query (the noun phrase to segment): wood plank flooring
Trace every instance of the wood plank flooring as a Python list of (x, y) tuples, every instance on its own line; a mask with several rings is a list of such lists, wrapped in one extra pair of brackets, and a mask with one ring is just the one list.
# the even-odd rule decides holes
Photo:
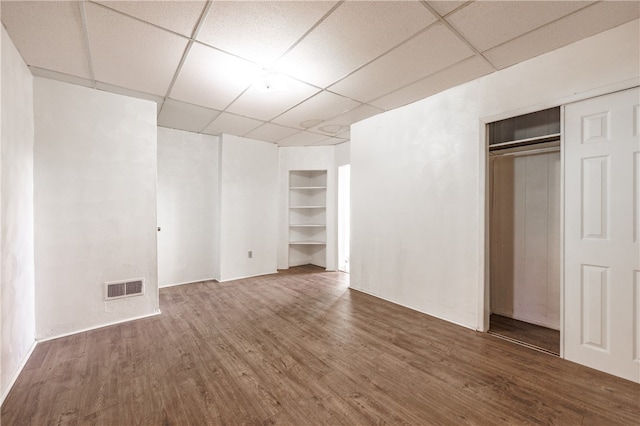
[(640, 423), (640, 386), (636, 384), (410, 310), (347, 288), (348, 275), (306, 266), (268, 276), (223, 283), (210, 282), (167, 288), (160, 290), (162, 315), (40, 343), (1, 408), (1, 425), (62, 425), (85, 424), (124, 425), (176, 425), (233, 424), (331, 425), (408, 424), (421, 425), (494, 424), (635, 425)]
[(494, 314), (490, 316), (490, 332), (517, 341), (543, 349), (556, 355), (560, 355), (560, 333), (559, 331)]

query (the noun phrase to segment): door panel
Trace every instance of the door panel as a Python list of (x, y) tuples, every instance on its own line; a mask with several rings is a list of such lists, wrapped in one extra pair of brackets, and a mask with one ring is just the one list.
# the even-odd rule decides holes
[(640, 299), (638, 279), (640, 268), (640, 252), (638, 243), (639, 209), (639, 163), (640, 140), (638, 136), (640, 92), (637, 88), (571, 104), (565, 107), (565, 260), (564, 267), (565, 279), (563, 353), (567, 359), (640, 383)]

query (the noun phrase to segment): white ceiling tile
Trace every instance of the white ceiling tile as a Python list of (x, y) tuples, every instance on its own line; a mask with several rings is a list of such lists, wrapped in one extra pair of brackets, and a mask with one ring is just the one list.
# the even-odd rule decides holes
[(380, 109), (369, 105), (361, 105), (361, 106), (347, 112), (331, 119), (322, 122), (308, 129), (311, 131), (317, 133), (324, 134), (328, 136), (339, 137), (345, 138), (349, 139), (350, 125), (354, 123), (378, 114), (384, 111)]
[(259, 66), (244, 60), (198, 43), (194, 43), (180, 72), (171, 93), (172, 98), (221, 110), (225, 108), (248, 87), (256, 81), (261, 71)]
[(159, 114), (164, 98), (160, 96), (144, 93), (129, 89), (107, 84), (99, 82), (96, 82), (96, 89), (127, 96), (142, 99), (149, 100), (157, 103), (157, 111)]
[(350, 140), (350, 126), (348, 129), (344, 131), (337, 134), (336, 137), (346, 140)]
[(262, 90), (258, 84), (254, 85), (245, 92), (232, 104), (227, 109), (229, 112), (262, 120), (268, 121), (281, 114), (319, 91), (319, 89), (285, 76), (281, 76), (282, 90), (273, 92)]
[(427, 97), (447, 89), (491, 73), (493, 69), (487, 62), (478, 56), (473, 56), (435, 74), (371, 102), (372, 105), (388, 110), (400, 107)]
[(591, 2), (581, 1), (477, 1), (450, 15), (445, 18), (473, 45), (479, 50), (483, 51), (514, 38), (586, 6)]
[(29, 66), (31, 73), (35, 76), (41, 77), (45, 78), (64, 82), (76, 85), (81, 86), (92, 88), (94, 85), (92, 80), (82, 78), (67, 74), (61, 73), (54, 71), (33, 66)]
[(213, 3), (204, 24), (199, 33), (197, 39), (205, 43), (223, 50), (259, 63), (263, 66), (268, 67), (333, 7), (336, 1), (304, 1), (300, 2), (282, 1), (222, 1)]
[(304, 39), (289, 52), (276, 62), (274, 67), (280, 71), (324, 88), (400, 43), (437, 20), (424, 6), (417, 2), (403, 2), (355, 1), (343, 3)]
[(325, 122), (320, 124), (309, 129), (311, 131), (333, 137), (337, 137), (339, 133), (343, 133), (347, 130), (350, 129), (350, 125), (346, 125), (334, 123), (329, 123)]
[(362, 104), (351, 99), (326, 91), (322, 91), (314, 96), (274, 119), (273, 122), (292, 127), (297, 127), (303, 129), (310, 127), (304, 123), (316, 120), (322, 121), (354, 108)]
[(326, 121), (315, 127), (322, 127), (326, 125), (330, 125), (334, 124), (347, 126), (362, 120), (378, 114), (384, 112), (384, 110), (378, 108), (370, 105), (363, 105), (358, 107), (330, 120)]
[(1, 1), (2, 21), (16, 46), (27, 64), (33, 66), (87, 79), (91, 78), (84, 39), (82, 22), (78, 2), (62, 1), (49, 2), (9, 1)]
[(261, 121), (224, 112), (223, 112), (210, 124), (204, 129), (203, 133), (214, 135), (218, 135), (225, 133), (239, 136), (243, 136), (265, 123)]
[(446, 15), (468, 1), (441, 0), (430, 0), (426, 2), (441, 16), (445, 16)]
[(151, 23), (189, 37), (191, 36), (202, 14), (206, 1), (151, 1), (130, 0), (126, 1), (96, 1), (96, 2), (126, 14)]
[(640, 13), (640, 3), (629, 1), (610, 1), (595, 4), (497, 47), (487, 51), (483, 54), (499, 69), (505, 68), (528, 59), (556, 49), (638, 18)]
[(474, 54), (472, 50), (444, 25), (438, 24), (431, 27), (425, 32), (400, 46), (336, 84), (330, 87), (330, 90), (361, 101), (366, 102), (407, 85)]
[(282, 126), (275, 124), (269, 123), (265, 123), (264, 125), (248, 133), (246, 136), (251, 138), (268, 142), (276, 143), (280, 140), (292, 135), (300, 132), (300, 130)]
[(171, 99), (167, 99), (164, 104), (158, 118), (158, 126), (166, 127), (196, 132), (200, 132), (215, 118), (221, 113), (215, 110), (199, 106), (181, 102)]
[(157, 95), (165, 95), (187, 44), (187, 40), (179, 36), (133, 19), (92, 3), (86, 3), (89, 41), (96, 80), (109, 84)]
[(327, 140), (329, 138), (325, 135), (323, 135), (305, 131), (302, 131), (286, 138), (280, 140), (278, 143), (279, 146), (303, 146), (310, 145)]

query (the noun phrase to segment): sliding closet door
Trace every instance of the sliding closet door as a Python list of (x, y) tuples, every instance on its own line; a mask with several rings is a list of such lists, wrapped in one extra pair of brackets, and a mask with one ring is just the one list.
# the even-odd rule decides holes
[(640, 383), (640, 259), (639, 244), (640, 222), (639, 190), (640, 156), (640, 90), (634, 89), (567, 105), (565, 111), (565, 267), (564, 354), (567, 359)]

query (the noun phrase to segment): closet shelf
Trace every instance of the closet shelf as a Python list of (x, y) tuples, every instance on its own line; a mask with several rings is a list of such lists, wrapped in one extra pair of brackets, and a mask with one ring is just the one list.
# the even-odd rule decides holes
[(289, 244), (292, 245), (326, 245), (326, 242), (322, 241), (290, 241)]
[(327, 187), (325, 186), (293, 186), (288, 188), (291, 190), (318, 190), (327, 189)]
[(307, 205), (305, 206), (290, 206), (290, 209), (323, 209), (327, 207), (325, 206), (315, 206)]
[(322, 228), (326, 227), (326, 225), (324, 224), (290, 224), (289, 227), (297, 227)]

